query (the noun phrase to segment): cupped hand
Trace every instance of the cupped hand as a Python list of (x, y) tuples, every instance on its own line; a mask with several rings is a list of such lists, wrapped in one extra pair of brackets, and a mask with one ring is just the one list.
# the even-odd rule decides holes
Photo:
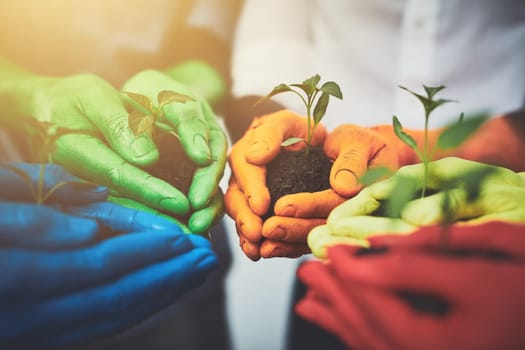
[(227, 139), (216, 117), (208, 103), (201, 97), (193, 93), (190, 88), (178, 82), (168, 75), (156, 70), (147, 70), (139, 73), (128, 80), (123, 86), (123, 91), (141, 94), (148, 97), (157, 108), (159, 92), (167, 90), (190, 96), (194, 99), (181, 104), (176, 102), (167, 104), (162, 107), (165, 119), (176, 135), (188, 157), (197, 167), (190, 186), (188, 194), (191, 215), (188, 224), (191, 230), (198, 233), (206, 232), (215, 221), (223, 215), (222, 196), (218, 184), (222, 177), (226, 161)]
[[(424, 179), (424, 164), (419, 164), (403, 167), (390, 178), (372, 185), (364, 189), (356, 196), (348, 200), (333, 210), (328, 217), (326, 226), (314, 229), (308, 237), (308, 244), (317, 257), (324, 257), (328, 246), (339, 243), (357, 244), (366, 246), (369, 237), (386, 233), (395, 234), (408, 234), (414, 231), (417, 227), (441, 224), (451, 221), (466, 225), (495, 220), (518, 222), (525, 222), (525, 178), (523, 173), (515, 173), (508, 169), (453, 157), (449, 157), (429, 163), (429, 176), (426, 187), (432, 194), (428, 196), (411, 200), (402, 209), (399, 217), (387, 217), (383, 211), (395, 189), (404, 184), (414, 184), (414, 192), (420, 192)], [(467, 184), (482, 180), (476, 197), (470, 200)], [(448, 209), (443, 205), (445, 197), (448, 197)], [(486, 173), (485, 177), (479, 177)]]
[(0, 304), (0, 343), (3, 348), (48, 348), (88, 341), (97, 337), (107, 336), (131, 327), (171, 304), (191, 288), (202, 282), (208, 272), (217, 265), (217, 259), (208, 241), (199, 236), (185, 234), (180, 226), (164, 218), (107, 202), (95, 202), (85, 205), (62, 203), (60, 211), (48, 206), (1, 201), (0, 207), (0, 264), (3, 268), (0, 291), (4, 297)]
[(87, 74), (83, 74), (60, 78), (35, 77), (31, 82), (31, 95), (28, 113), (40, 121), (51, 122), (60, 127), (74, 130), (58, 138), (53, 156), (55, 162), (62, 165), (71, 173), (87, 180), (104, 185), (124, 195), (157, 209), (180, 215), (187, 214), (190, 206), (187, 198), (174, 187), (159, 179), (151, 176), (139, 167), (152, 164), (159, 158), (159, 152), (152, 140), (145, 135), (135, 136), (128, 125), (128, 112), (125, 108), (120, 92), (98, 76)]
[(521, 328), (525, 321), (525, 303), (522, 296), (525, 289), (525, 281), (522, 277), (525, 272), (525, 238), (523, 225), (493, 221), (484, 224), (465, 226), (453, 225), (448, 232), (447, 246), (443, 246), (443, 230), (436, 226), (422, 229), (410, 236), (378, 236), (370, 239), (370, 249), (341, 245), (330, 247), (328, 251), (328, 260), (306, 262), (298, 271), (299, 278), (308, 286), (307, 296), (296, 305), (296, 310), (301, 316), (322, 327), (339, 337), (347, 346), (357, 349), (443, 349), (447, 348), (468, 349), (492, 349), (496, 348), (519, 349), (525, 345), (525, 340)]
[[(275, 215), (263, 221), (262, 217), (268, 212), (270, 204), (270, 197), (266, 182), (266, 165), (282, 151), (281, 143), (291, 137), (306, 138), (307, 126), (306, 119), (286, 110), (255, 118), (243, 137), (232, 147), (229, 157), (232, 174), (225, 197), (225, 203), (227, 214), (235, 220), (241, 248), (250, 259), (257, 260), (262, 257), (296, 257), (309, 252), (306, 242), (306, 236), (310, 229), (325, 222), (326, 217), (331, 209), (342, 202), (342, 198), (330, 190), (312, 193), (302, 193), (284, 196), (277, 201), (274, 208)], [(324, 141), (327, 132), (322, 125), (318, 125), (312, 138), (312, 145), (321, 145)], [(295, 144), (292, 149), (299, 149), (302, 144)]]
[[(358, 193), (363, 187), (359, 180), (369, 169), (381, 167), (396, 171), (399, 167), (417, 162), (418, 160), (415, 152), (406, 145), (396, 136), (391, 125), (383, 125), (367, 128), (345, 123), (333, 130), (328, 136), (324, 145), (324, 150), (328, 157), (335, 160), (331, 170), (330, 179), (331, 187), (342, 196), (351, 197)], [(415, 130), (405, 130), (419, 143), (422, 138), (422, 132)], [(430, 143), (434, 142), (437, 131), (429, 132)]]

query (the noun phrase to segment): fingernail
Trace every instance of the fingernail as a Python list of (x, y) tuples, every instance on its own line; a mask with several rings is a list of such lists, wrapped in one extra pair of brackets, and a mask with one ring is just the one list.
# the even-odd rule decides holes
[(193, 139), (193, 146), (197, 149), (201, 150), (200, 153), (200, 157), (204, 160), (208, 160), (208, 162), (211, 158), (211, 155), (209, 149), (208, 143), (204, 137), (203, 135), (197, 134), (196, 134)]
[(197, 264), (196, 267), (200, 270), (209, 270), (214, 267), (218, 264), (218, 260), (216, 256), (213, 254), (208, 254), (203, 256)]
[(293, 205), (289, 205), (291, 204), (287, 205), (277, 213), (278, 215), (282, 216), (295, 217), (297, 213), (297, 208)]
[(281, 254), (281, 249), (278, 247), (277, 247), (273, 249), (269, 256), (270, 258), (275, 257), (279, 257)]
[(95, 193), (102, 193), (108, 191), (108, 188), (104, 186), (93, 185), (93, 188), (89, 190), (90, 192)]
[(134, 156), (138, 158), (142, 157), (156, 150), (155, 149), (152, 145), (151, 141), (145, 136), (139, 136), (131, 143), (130, 148)]
[(276, 228), (275, 227), (267, 237), (276, 240), (281, 240), (287, 237), (287, 233), (282, 227), (278, 226)]
[(336, 181), (341, 184), (350, 184), (354, 185), (358, 182), (358, 178), (355, 173), (347, 169), (341, 169), (336, 172), (336, 173), (334, 177), (335, 181)]
[(168, 198), (163, 198), (159, 203), (161, 209), (170, 212), (178, 214), (186, 214), (189, 210), (189, 204), (187, 200), (186, 199)]

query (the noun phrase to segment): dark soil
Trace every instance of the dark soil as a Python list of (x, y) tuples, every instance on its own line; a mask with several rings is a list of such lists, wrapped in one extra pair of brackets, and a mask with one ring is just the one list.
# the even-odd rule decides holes
[(324, 154), (322, 148), (311, 148), (308, 157), (304, 150), (296, 151), (283, 151), (266, 166), (267, 170), (267, 186), (270, 192), (271, 203), (269, 211), (263, 218), (266, 219), (274, 214), (273, 208), (277, 200), (284, 195), (305, 192), (317, 192), (330, 188), (329, 179), (330, 171), (332, 164), (331, 160)]
[[(144, 168), (148, 173), (167, 182), (186, 195), (187, 195), (197, 166), (189, 159), (177, 138), (173, 135), (169, 134), (163, 134), (155, 139), (156, 144), (159, 149), (159, 160), (154, 165)], [(188, 217), (176, 217), (180, 220), (187, 224)]]

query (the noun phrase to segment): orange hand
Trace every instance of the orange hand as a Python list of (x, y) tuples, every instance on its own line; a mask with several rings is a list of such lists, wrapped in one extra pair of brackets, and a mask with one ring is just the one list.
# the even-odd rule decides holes
[[(331, 187), (339, 194), (346, 197), (350, 197), (358, 193), (362, 186), (359, 182), (359, 178), (364, 175), (369, 168), (376, 167), (385, 167), (394, 171), (404, 165), (412, 164), (419, 161), (414, 151), (402, 142), (395, 134), (392, 126), (384, 125), (368, 128), (361, 127), (356, 125), (346, 124), (338, 127), (329, 134), (324, 145), (324, 151), (328, 157), (335, 160), (331, 170), (330, 179)], [(403, 130), (412, 136), (419, 145), (423, 142), (423, 131)], [(437, 131), (428, 132), (431, 146), (437, 137)]]
[[(266, 170), (265, 165), (279, 154), (282, 142), (290, 137), (299, 137), (306, 138), (307, 130), (307, 120), (289, 111), (285, 110), (255, 118), (243, 137), (233, 146), (229, 156), (229, 161), (232, 171), (229, 187), (225, 195), (226, 213), (235, 220), (242, 250), (251, 260), (257, 260), (261, 257), (283, 256), (296, 257), (310, 251), (306, 243), (306, 236), (311, 228), (323, 222), (330, 210), (342, 201), (334, 192), (327, 196), (292, 195), (283, 197), (276, 205), (277, 215), (263, 225), (261, 217), (269, 210), (270, 197), (266, 184)], [(324, 126), (318, 125), (312, 138), (312, 145), (323, 144), (326, 134)], [(290, 147), (297, 149), (305, 146), (303, 142)], [(279, 236), (284, 229), (285, 235), (275, 239), (271, 236)], [(313, 219), (306, 219), (313, 215), (318, 215)], [(301, 223), (294, 225), (294, 220)]]

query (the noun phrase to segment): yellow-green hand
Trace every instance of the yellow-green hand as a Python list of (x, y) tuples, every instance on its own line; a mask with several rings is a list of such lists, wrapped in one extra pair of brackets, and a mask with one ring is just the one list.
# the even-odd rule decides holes
[[(330, 213), (326, 225), (311, 232), (308, 237), (308, 243), (314, 254), (320, 257), (325, 257), (326, 247), (338, 243), (357, 244), (367, 246), (366, 238), (374, 235), (387, 234), (408, 234), (414, 231), (417, 227), (445, 223), (449, 212), (453, 221), (461, 220), (461, 224), (474, 224), (494, 220), (525, 222), (525, 173), (516, 173), (508, 169), (452, 157), (430, 162), (428, 188), (434, 194), (409, 201), (401, 212), (400, 219), (373, 215), (387, 200), (403, 179), (409, 179), (422, 186), (424, 169), (422, 164), (407, 166), (400, 169), (390, 178), (372, 185), (364, 189), (355, 197), (338, 206)], [(468, 193), (463, 185), (459, 184), (445, 193), (444, 184), (463, 175), (476, 172), (481, 173), (486, 170), (491, 170), (482, 183), (478, 195), (474, 200), (468, 200)], [(449, 195), (449, 210), (445, 210), (443, 203), (445, 195)]]

